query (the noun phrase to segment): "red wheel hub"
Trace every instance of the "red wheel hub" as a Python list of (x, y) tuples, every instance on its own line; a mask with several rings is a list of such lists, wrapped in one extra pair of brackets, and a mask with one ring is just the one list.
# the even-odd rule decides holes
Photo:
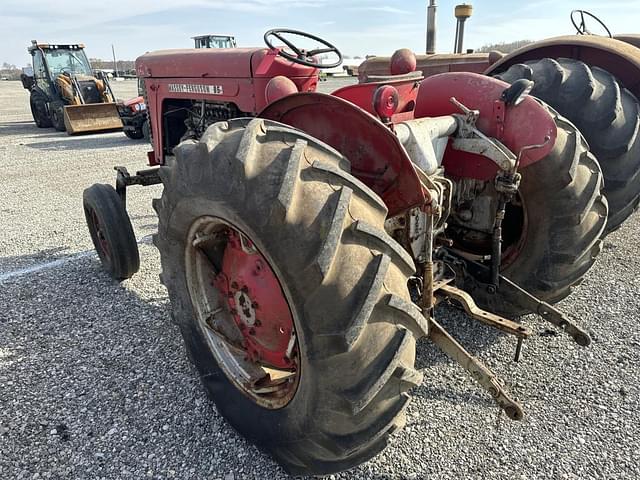
[(243, 345), (251, 361), (283, 369), (292, 369), (295, 365), (295, 351), (296, 341), (293, 320), (287, 301), (277, 278), (266, 260), (247, 237), (230, 228), (226, 232), (228, 237), (222, 263), (221, 272), (215, 277), (214, 284), (224, 297), (235, 322), (243, 336)]
[(110, 249), (103, 230), (102, 225), (95, 210), (91, 208), (90, 214), (92, 223), (95, 230), (96, 236), (101, 249), (105, 257), (108, 259), (110, 258)]

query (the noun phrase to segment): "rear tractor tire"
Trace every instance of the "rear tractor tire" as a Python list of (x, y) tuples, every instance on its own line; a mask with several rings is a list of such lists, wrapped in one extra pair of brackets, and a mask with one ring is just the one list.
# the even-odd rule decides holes
[(138, 247), (131, 222), (119, 196), (112, 186), (105, 184), (95, 184), (85, 190), (83, 194), (83, 204), (86, 220), (92, 240), (104, 269), (116, 280), (120, 281), (132, 277), (139, 269), (140, 262)]
[(31, 90), (30, 99), (30, 108), (35, 123), (38, 128), (47, 128), (52, 126), (52, 124), (48, 114), (46, 105), (47, 99), (44, 94), (37, 90)]
[(604, 176), (604, 192), (609, 204), (609, 216), (605, 232), (607, 234), (617, 229), (640, 204), (640, 106), (637, 98), (628, 90), (620, 85), (616, 78), (608, 72), (598, 67), (590, 67), (581, 61), (563, 58), (557, 59), (546, 58), (512, 66), (508, 70), (498, 75), (500, 79), (511, 83), (519, 78), (526, 78), (536, 82), (532, 94), (548, 104), (569, 120), (581, 131), (599, 162)]
[[(503, 275), (542, 300), (552, 304), (566, 298), (593, 265), (602, 245), (601, 237), (607, 220), (608, 206), (602, 191), (603, 183), (602, 173), (595, 157), (589, 152), (587, 143), (575, 126), (549, 108), (557, 124), (557, 137), (554, 147), (547, 157), (521, 170), (522, 177), (516, 209), (508, 209), (503, 226), (503, 238), (512, 237), (511, 245), (503, 244)], [(513, 298), (499, 288), (493, 295), (484, 289), (474, 289), (472, 283), (465, 288), (473, 292), (475, 300), (484, 308), (508, 316), (516, 316), (530, 312), (519, 305), (517, 298)], [(507, 233), (510, 228), (516, 231), (517, 235)]]
[(168, 289), (174, 319), (181, 329), (187, 350), (219, 412), (243, 435), (274, 456), (291, 474), (326, 474), (351, 468), (373, 457), (385, 447), (391, 434), (404, 424), (409, 389), (421, 382), (421, 374), (414, 369), (416, 337), (426, 335), (426, 321), (410, 298), (406, 282), (415, 267), (408, 253), (383, 231), (387, 210), (379, 197), (349, 173), (350, 163), (330, 147), (291, 127), (261, 119), (237, 119), (212, 125), (198, 142), (189, 139), (178, 146), (159, 172), (165, 189), (154, 205), (159, 217), (159, 230), (154, 240), (162, 259), (162, 280)]

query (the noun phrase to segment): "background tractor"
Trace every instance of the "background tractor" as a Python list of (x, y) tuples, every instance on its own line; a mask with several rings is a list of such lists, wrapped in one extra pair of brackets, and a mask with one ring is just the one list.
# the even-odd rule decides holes
[(194, 41), (194, 45), (196, 49), (201, 48), (236, 48), (237, 46), (236, 40), (234, 36), (217, 34), (209, 34), (205, 35), (201, 35), (192, 37)]
[[(560, 115), (528, 95), (532, 81), (508, 82), (474, 73), (449, 73), (424, 79), (411, 52), (402, 49), (393, 56), (391, 72), (327, 94), (316, 93), (319, 69), (339, 66), (342, 56), (335, 46), (315, 36), (291, 30), (271, 30), (264, 35), (267, 48), (169, 50), (147, 53), (136, 60), (137, 75), (142, 78), (152, 133), (149, 168), (134, 175), (117, 166), (116, 188), (98, 183), (85, 190), (83, 203), (90, 234), (105, 269), (118, 281), (131, 277), (139, 267), (137, 244), (125, 207), (128, 186), (163, 183), (163, 195), (152, 203), (160, 222), (154, 240), (163, 261), (161, 279), (168, 291), (174, 320), (180, 328), (189, 354), (218, 410), (238, 431), (270, 453), (293, 474), (323, 474), (348, 469), (378, 454), (404, 422), (410, 389), (424, 380), (414, 364), (416, 340), (426, 336), (470, 373), (511, 419), (522, 419), (524, 409), (505, 390), (493, 372), (466, 351), (434, 318), (436, 304), (449, 301), (465, 309), (470, 317), (517, 337), (516, 360), (523, 340), (533, 333), (528, 327), (500, 315), (504, 312), (533, 312), (565, 331), (580, 345), (589, 345), (590, 337), (550, 303), (566, 296), (594, 262), (608, 215), (600, 166), (577, 129)], [(334, 55), (333, 64), (318, 62), (322, 54)], [(483, 300), (486, 310), (477, 307), (474, 297)]]
[[(523, 79), (534, 81), (531, 94), (541, 99), (574, 124), (580, 131), (600, 163), (604, 176), (604, 191), (609, 204), (609, 214), (605, 234), (617, 229), (640, 204), (640, 106), (638, 100), (640, 93), (640, 35), (629, 34), (613, 35), (605, 23), (591, 13), (583, 10), (573, 10), (569, 16), (576, 35), (556, 37), (532, 43), (504, 56), (501, 52), (439, 55), (420, 55), (417, 60), (418, 68), (426, 77), (448, 71), (473, 71), (496, 77), (510, 83)], [(361, 75), (384, 75), (391, 71), (391, 57), (376, 57), (363, 63), (360, 67)], [(435, 23), (431, 35), (435, 35)]]
[(59, 131), (66, 131), (70, 134), (120, 129), (122, 126), (115, 103), (115, 99), (107, 78), (101, 71), (95, 76), (81, 44), (50, 44), (40, 43), (34, 40), (28, 50), (32, 57), (33, 69), (33, 76), (23, 74), (21, 77), (24, 88), (29, 90), (31, 111), (36, 125), (40, 128), (53, 127)]

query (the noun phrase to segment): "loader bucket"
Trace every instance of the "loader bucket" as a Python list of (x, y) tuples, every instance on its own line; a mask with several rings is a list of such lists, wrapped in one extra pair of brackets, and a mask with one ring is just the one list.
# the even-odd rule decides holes
[(121, 120), (115, 103), (102, 103), (100, 104), (88, 104), (68, 106), (64, 106), (64, 122), (68, 134), (72, 134), (122, 129), (123, 125)]

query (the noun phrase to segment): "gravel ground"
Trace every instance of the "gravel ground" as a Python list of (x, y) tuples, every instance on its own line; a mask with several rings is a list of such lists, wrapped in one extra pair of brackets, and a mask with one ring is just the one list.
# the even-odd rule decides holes
[[(113, 165), (124, 165), (133, 170), (143, 167), (146, 146), (117, 133), (72, 137), (51, 130), (38, 130), (30, 118), (27, 93), (15, 82), (0, 82), (0, 175), (3, 197), (0, 207), (0, 478), (94, 479), (185, 478), (193, 479), (288, 478), (280, 467), (233, 431), (209, 402), (186, 355), (179, 334), (169, 319), (167, 293), (158, 281), (159, 255), (146, 239), (157, 225), (150, 199), (159, 195), (159, 187), (131, 190), (128, 207), (141, 245), (141, 271), (132, 279), (117, 285), (102, 272), (91, 248), (81, 209), (82, 190), (95, 181), (113, 183)], [(514, 340), (472, 322), (454, 310), (440, 309), (438, 318), (473, 352), (505, 379), (511, 392), (526, 405), (525, 421), (510, 422), (464, 372), (425, 340), (418, 346), (418, 361), (425, 374), (424, 385), (415, 389), (406, 427), (383, 453), (366, 464), (332, 478), (371, 478), (640, 479), (639, 353), (640, 349), (640, 261), (636, 255), (640, 215), (636, 215), (608, 239), (596, 266), (572, 296), (560, 305), (591, 332), (594, 342), (587, 350), (576, 346), (564, 336), (549, 334), (548, 326), (533, 317), (524, 320), (537, 334), (525, 344), (523, 361), (513, 364)], [(126, 98), (135, 94), (135, 82), (114, 83), (117, 95)]]

